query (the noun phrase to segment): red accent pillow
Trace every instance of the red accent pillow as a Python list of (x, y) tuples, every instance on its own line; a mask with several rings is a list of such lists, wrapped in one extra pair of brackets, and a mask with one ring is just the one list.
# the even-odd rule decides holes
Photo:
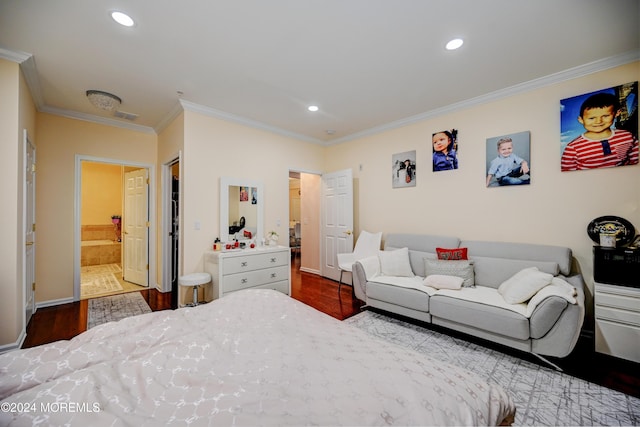
[(445, 248), (436, 248), (437, 258), (440, 260), (468, 260), (468, 248), (464, 248), (447, 249)]

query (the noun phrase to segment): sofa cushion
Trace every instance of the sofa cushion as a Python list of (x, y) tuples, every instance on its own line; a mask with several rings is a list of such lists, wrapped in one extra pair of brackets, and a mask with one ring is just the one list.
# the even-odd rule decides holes
[(529, 339), (530, 331), (529, 324), (529, 320), (521, 314), (514, 311), (492, 305), (480, 303), (443, 295), (436, 294), (430, 298), (429, 304), (432, 317), (436, 317), (444, 319), (460, 324), (467, 325), (471, 327), (488, 331), (508, 337), (523, 340)]
[(531, 267), (522, 270), (515, 274), (510, 278), (505, 281), (499, 286), (498, 291), (503, 297), (507, 303), (514, 304), (521, 303), (527, 301), (541, 289), (550, 284), (553, 277), (551, 274), (539, 271), (536, 267)]
[(405, 247), (409, 247), (409, 256), (412, 269), (414, 273), (419, 276), (425, 277), (423, 258), (436, 258), (436, 247), (451, 248), (455, 248), (459, 247), (460, 240), (456, 237), (430, 235), (410, 234), (386, 234), (384, 241), (384, 250), (391, 250)]
[(394, 286), (373, 281), (367, 282), (367, 300), (373, 299), (415, 310), (429, 312), (429, 295), (425, 292), (407, 287)]
[[(557, 264), (560, 272), (565, 275), (570, 274), (572, 262), (572, 254), (571, 249), (564, 247), (547, 245), (523, 243), (514, 243), (490, 241), (475, 241), (465, 240), (460, 243), (459, 247), (467, 247), (470, 259), (476, 257), (484, 257), (517, 260), (526, 260), (530, 266), (537, 265), (531, 262), (552, 262)], [(497, 283), (503, 282), (500, 279)]]
[(554, 275), (559, 273), (558, 263), (554, 262), (532, 261), (501, 258), (485, 257), (479, 257), (475, 256), (470, 252), (470, 260), (474, 260), (475, 281), (476, 285), (498, 288), (500, 284), (511, 277), (519, 271), (526, 268), (532, 267), (536, 267), (541, 271)]
[(446, 275), (433, 274), (425, 278), (423, 282), (425, 286), (429, 286), (436, 289), (460, 289), (464, 281), (465, 280), (461, 277)]
[(450, 249), (437, 247), (436, 250), (437, 258), (441, 260), (468, 260), (468, 252), (467, 248), (460, 248)]
[(410, 265), (408, 247), (389, 251), (379, 251), (380, 266), (381, 274), (388, 276), (413, 277), (414, 274)]
[(441, 260), (426, 258), (424, 260), (425, 277), (432, 275), (447, 275), (460, 277), (464, 279), (463, 286), (468, 287), (475, 285), (474, 278), (474, 272), (473, 261), (465, 260)]

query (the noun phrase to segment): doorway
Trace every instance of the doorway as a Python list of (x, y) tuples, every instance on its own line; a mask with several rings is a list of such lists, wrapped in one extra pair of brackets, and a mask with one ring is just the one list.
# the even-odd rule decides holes
[(76, 168), (76, 226), (74, 288), (74, 300), (80, 300), (148, 289), (150, 281), (150, 211), (151, 203), (149, 190), (150, 186), (150, 168), (145, 165), (128, 164), (104, 159), (83, 158), (77, 157)]
[(321, 203), (320, 199), (321, 174), (314, 172), (306, 172), (290, 170), (289, 175), (289, 245), (292, 251), (292, 264), (301, 271), (320, 275), (320, 221)]
[(163, 165), (162, 174), (163, 187), (162, 191), (163, 197), (163, 230), (162, 235), (165, 236), (162, 243), (163, 247), (163, 292), (171, 291), (171, 309), (178, 308), (178, 280), (180, 272), (180, 198), (180, 175), (181, 169), (180, 154), (176, 158)]

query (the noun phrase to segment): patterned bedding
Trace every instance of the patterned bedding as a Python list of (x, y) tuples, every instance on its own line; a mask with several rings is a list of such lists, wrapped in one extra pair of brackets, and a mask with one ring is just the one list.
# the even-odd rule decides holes
[(512, 400), (500, 387), (488, 384), (467, 370), (443, 363), (375, 338), (276, 291), (247, 289), (199, 307), (151, 313), (97, 326), (73, 339), (0, 355), (0, 425), (131, 425), (144, 426), (169, 425), (370, 425), (494, 425), (513, 420), (515, 409)]

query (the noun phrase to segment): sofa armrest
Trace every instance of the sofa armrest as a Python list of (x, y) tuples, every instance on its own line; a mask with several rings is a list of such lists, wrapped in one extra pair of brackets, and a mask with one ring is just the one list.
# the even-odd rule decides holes
[(380, 274), (380, 264), (378, 256), (371, 256), (366, 258), (358, 260), (353, 264), (352, 273), (354, 292), (356, 297), (362, 301), (366, 301), (366, 284), (368, 280)]
[(531, 315), (529, 320), (530, 330), (530, 337), (535, 339), (542, 338), (554, 325), (559, 319), (562, 313), (569, 304), (566, 299), (558, 296), (549, 296), (542, 301), (535, 309)]
[(542, 355), (558, 357), (565, 357), (570, 354), (579, 338), (585, 314), (584, 297), (585, 284), (581, 275), (578, 274), (570, 276), (558, 276), (576, 288), (576, 304), (567, 304), (555, 323), (552, 327), (545, 335), (538, 339), (532, 337), (532, 352)]

